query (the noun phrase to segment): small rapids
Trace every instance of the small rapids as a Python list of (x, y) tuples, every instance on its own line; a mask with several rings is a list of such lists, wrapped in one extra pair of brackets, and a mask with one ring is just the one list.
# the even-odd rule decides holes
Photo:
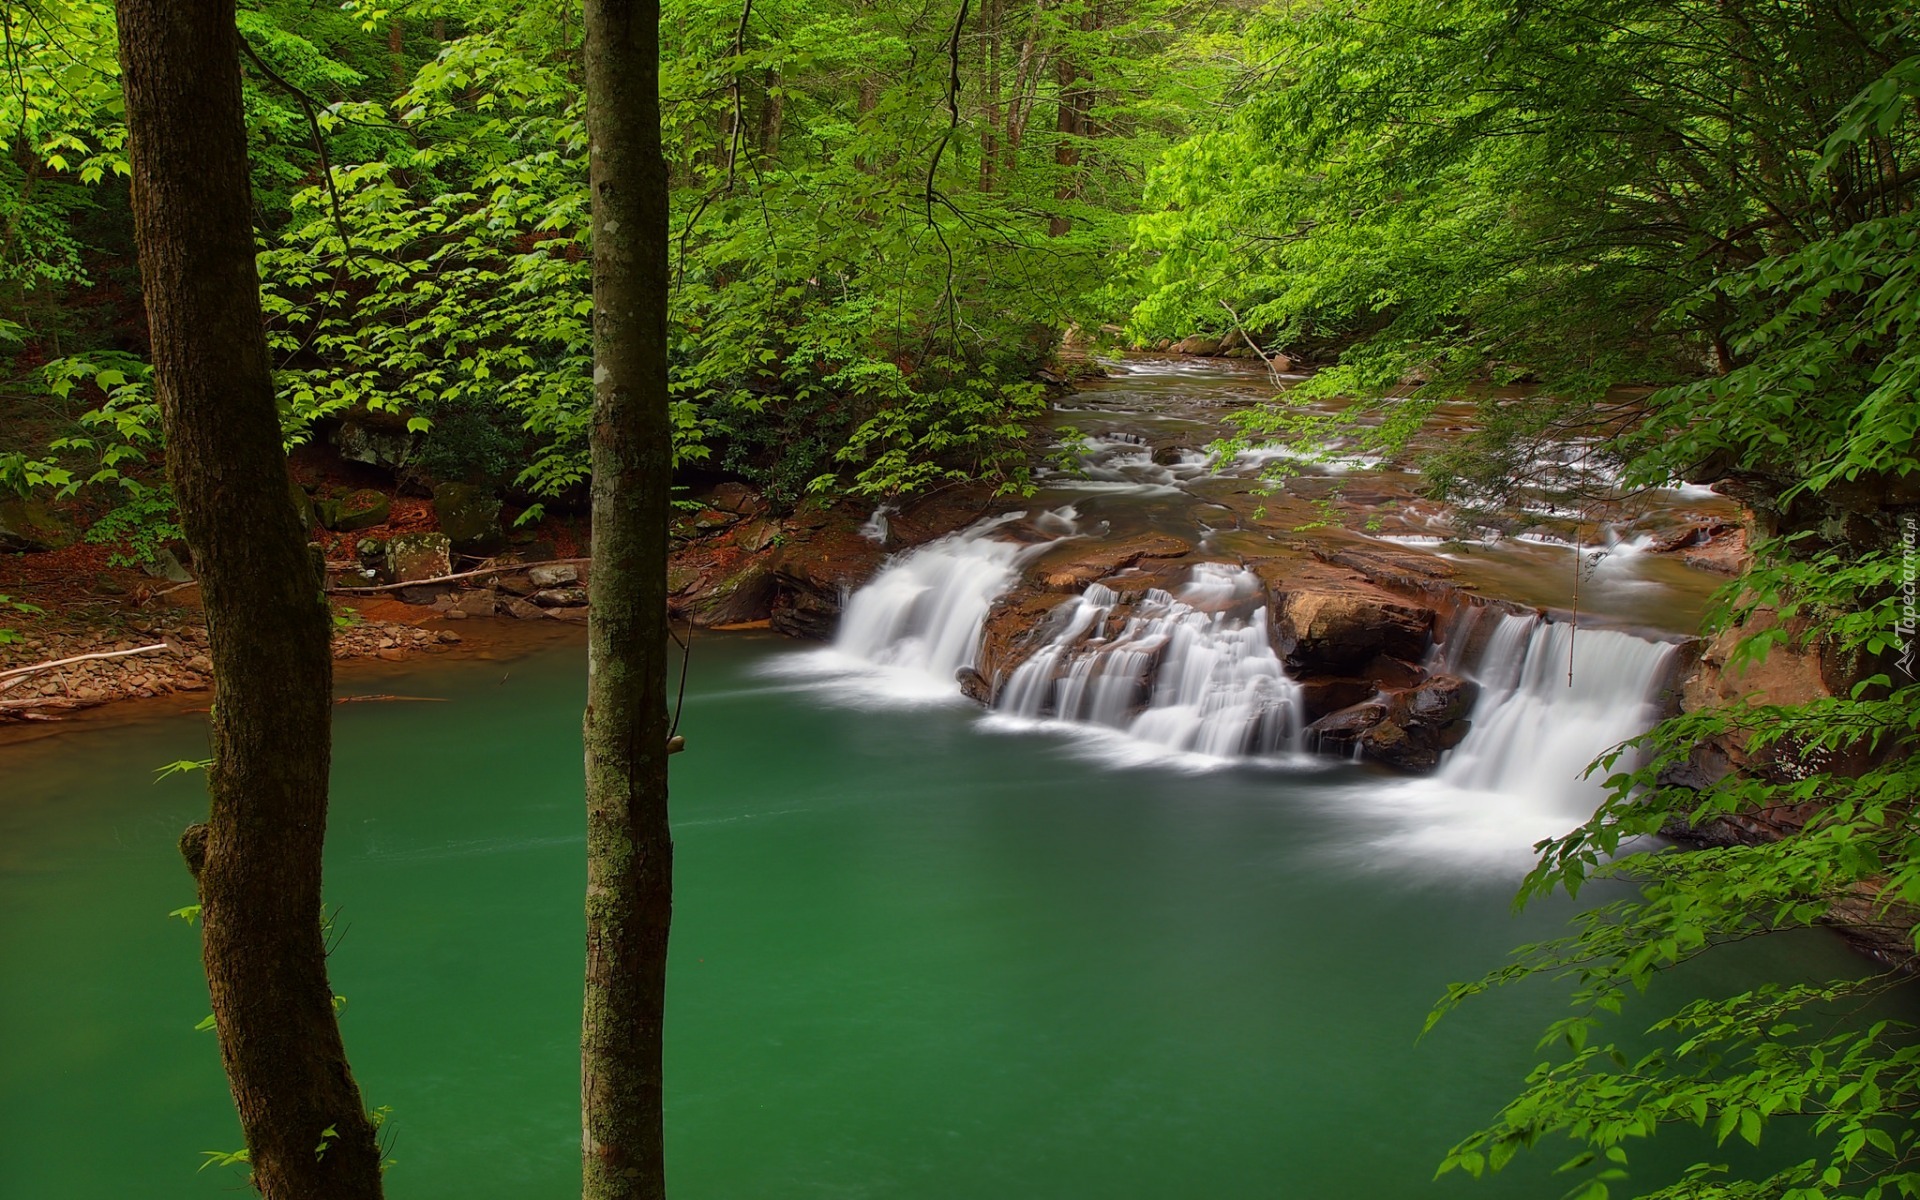
[(1272, 754), (1295, 748), (1299, 734), (1299, 690), (1271, 646), (1266, 606), (1249, 604), (1260, 593), (1259, 580), (1248, 571), (1216, 563), (1201, 563), (1179, 596), (1151, 588), (1116, 629), (1113, 613), (1122, 600), (1112, 589), (1097, 583), (1057, 609), (1049, 620), (1055, 631), (1049, 642), (1014, 671), (993, 699), (994, 711), (1029, 720), (1047, 717), (1123, 730), (1133, 739), (1170, 749), (1225, 759)]
[[(1586, 772), (1594, 758), (1648, 728), (1657, 718), (1655, 699), (1671, 673), (1675, 646), (1617, 631), (1576, 627), (1541, 616), (1476, 605), (1464, 609), (1429, 652), (1428, 668), (1472, 678), (1481, 688), (1467, 736), (1427, 778), (1367, 776), (1338, 792), (1342, 814), (1364, 825), (1364, 833), (1336, 853), (1458, 865), (1492, 859), (1510, 866), (1539, 839), (1564, 833), (1587, 817), (1605, 794), (1604, 772)], [(1110, 766), (1156, 763), (1193, 770), (1250, 764), (1349, 770), (1305, 753), (1303, 692), (1274, 649), (1264, 591), (1257, 576), (1236, 565), (1203, 561), (1180, 588), (1127, 594), (1101, 582), (1058, 604), (1031, 635), (1042, 644), (1010, 673), (994, 681), (986, 727), (1003, 731), (1046, 729), (1068, 732)], [(823, 680), (836, 702), (864, 705), (960, 700), (957, 675), (977, 666), (989, 611), (1016, 582), (1025, 561), (1056, 542), (1020, 543), (995, 534), (1023, 514), (1007, 514), (901, 555), (849, 599), (833, 649), (791, 660), (798, 672)], [(1033, 527), (1057, 539), (1079, 535), (1077, 515), (1070, 507), (1037, 517)]]

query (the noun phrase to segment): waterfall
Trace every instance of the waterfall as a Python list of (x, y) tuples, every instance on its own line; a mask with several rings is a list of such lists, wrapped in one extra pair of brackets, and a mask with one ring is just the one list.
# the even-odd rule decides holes
[(1588, 764), (1605, 749), (1647, 730), (1656, 718), (1651, 699), (1665, 676), (1676, 647), (1613, 630), (1580, 629), (1532, 615), (1501, 614), (1468, 672), (1483, 688), (1467, 738), (1443, 763), (1439, 777), (1445, 784), (1474, 791), (1578, 797), (1581, 818), (1603, 797), (1603, 776), (1580, 779)]
[(1467, 738), (1444, 758), (1435, 776), (1355, 789), (1343, 801), (1343, 812), (1368, 830), (1355, 853), (1404, 871), (1411, 862), (1445, 875), (1471, 864), (1524, 870), (1536, 841), (1565, 834), (1590, 817), (1605, 795), (1605, 770), (1586, 777), (1586, 766), (1608, 749), (1649, 729), (1658, 718), (1655, 700), (1671, 669), (1676, 646), (1613, 630), (1593, 629), (1477, 605), (1461, 611), (1434, 652), (1430, 668), (1473, 677), (1482, 687)]
[(1299, 688), (1285, 673), (1269, 639), (1266, 607), (1252, 603), (1261, 593), (1258, 578), (1243, 569), (1218, 563), (1200, 563), (1178, 595), (1150, 588), (1115, 629), (1114, 613), (1122, 598), (1106, 585), (1092, 584), (1082, 595), (1059, 606), (1049, 618), (1050, 641), (1014, 671), (995, 697), (994, 710), (1014, 718), (1048, 718), (1115, 729), (1149, 745), (1216, 758), (1268, 755), (1293, 747), (1299, 731)]
[[(955, 671), (976, 661), (987, 611), (1017, 578), (1020, 558), (1040, 548), (990, 537), (996, 529), (1027, 514), (1013, 513), (985, 521), (896, 558), (847, 601), (833, 649), (843, 657), (921, 677), (945, 692), (956, 692)], [(1071, 526), (1071, 515), (1049, 514)]]

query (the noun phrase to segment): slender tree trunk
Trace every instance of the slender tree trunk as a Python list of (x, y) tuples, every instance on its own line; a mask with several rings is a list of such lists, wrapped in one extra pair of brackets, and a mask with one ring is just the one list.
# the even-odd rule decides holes
[(1018, 56), (1011, 98), (1007, 106), (1004, 152), (1003, 175), (1011, 179), (1018, 168), (1018, 157), (1037, 92), (1038, 80), (1043, 72), (1047, 53), (1040, 45), (1043, 18), (1046, 11), (1046, 0), (1035, 0)]
[(784, 107), (784, 96), (780, 71), (768, 67), (763, 76), (763, 89), (765, 93), (765, 102), (761, 116), (760, 129), (761, 157), (763, 161), (771, 162), (777, 158), (783, 129)]
[(999, 132), (1001, 117), (1001, 29), (1004, 11), (1004, 0), (987, 0), (982, 13), (983, 32), (986, 38), (987, 79), (985, 108), (980, 135), (981, 145), (980, 192), (991, 193), (996, 189), (999, 153)]
[(586, 88), (591, 157), (595, 373), (588, 697), (585, 725), (587, 826), (586, 979), (582, 1037), (583, 1195), (588, 1200), (657, 1200), (665, 1194), (662, 1104), (662, 1034), (671, 897), (671, 847), (667, 802), (667, 644), (665, 568), (671, 450), (666, 387), (667, 191), (660, 136), (658, 86), (659, 0), (586, 0)]
[(292, 506), (258, 298), (234, 0), (118, 0), (118, 24), (131, 151), (133, 208), (171, 485), (198, 572), (209, 626), (218, 700), (211, 718), (210, 817), (181, 839), (202, 903), (204, 960), (221, 1052), (250, 1155), (254, 1185), (271, 1200), (365, 1200), (382, 1195), (377, 1141), (345, 1057), (325, 968), (321, 891), (330, 748), (331, 690), (330, 623), (318, 573)]
[[(1057, 76), (1060, 92), (1056, 122), (1055, 165), (1059, 172), (1054, 198), (1062, 203), (1077, 198), (1080, 193), (1079, 167), (1082, 155), (1082, 139), (1088, 134), (1092, 97), (1091, 78), (1081, 66), (1073, 46), (1062, 47), (1056, 62)], [(1063, 211), (1056, 211), (1049, 222), (1049, 236), (1062, 237), (1071, 230), (1072, 218)], [(1081, 21), (1081, 32), (1092, 32), (1098, 28), (1097, 9), (1090, 8)]]

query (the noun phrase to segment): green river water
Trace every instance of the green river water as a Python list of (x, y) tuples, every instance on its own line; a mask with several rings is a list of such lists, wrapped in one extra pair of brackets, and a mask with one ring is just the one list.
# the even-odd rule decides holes
[[(678, 881), (669, 1022), (669, 1174), (680, 1200), (743, 1198), (1554, 1198), (1558, 1147), (1484, 1182), (1430, 1178), (1444, 1150), (1512, 1094), (1559, 996), (1542, 987), (1475, 1002), (1420, 1040), (1422, 1017), (1444, 986), (1559, 928), (1565, 905), (1508, 912), (1522, 860), (1380, 847), (1357, 799), (1401, 784), (1344, 766), (1313, 772), (1107, 767), (1059, 735), (992, 733), (969, 705), (854, 704), (763, 667), (806, 651), (758, 634), (700, 643), (673, 778)], [(331, 962), (352, 1061), (370, 1104), (392, 1107), (392, 1197), (529, 1200), (578, 1194), (577, 1042), (583, 883), (579, 727), (584, 651), (568, 644), (508, 662), (468, 660), (345, 679), (344, 689), (448, 697), (452, 702), (340, 707), (327, 884), (344, 936)], [(195, 777), (152, 783), (155, 765), (203, 753), (202, 718), (172, 715), (0, 749), (0, 1196), (12, 1200), (210, 1197), (245, 1191), (232, 1169), (196, 1170), (201, 1152), (240, 1145), (211, 1034), (192, 1029), (207, 1009), (194, 932), (165, 914), (193, 898), (173, 841), (205, 808)], [(1855, 968), (1838, 944), (1811, 938), (1713, 969), (1812, 976)], [(1687, 986), (1716, 990), (1744, 979), (1696, 972)]]

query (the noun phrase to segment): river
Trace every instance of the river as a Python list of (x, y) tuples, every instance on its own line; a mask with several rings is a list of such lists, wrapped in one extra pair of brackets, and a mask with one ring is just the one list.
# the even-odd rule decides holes
[[(965, 702), (850, 684), (809, 649), (758, 634), (697, 642), (673, 798), (679, 873), (670, 1006), (669, 1137), (674, 1194), (681, 1197), (1534, 1197), (1559, 1193), (1546, 1152), (1481, 1185), (1429, 1179), (1441, 1153), (1513, 1092), (1557, 995), (1526, 988), (1470, 1005), (1419, 1040), (1422, 1017), (1446, 984), (1494, 966), (1512, 945), (1554, 933), (1568, 906), (1507, 911), (1525, 845), (1510, 837), (1462, 856), (1460, 838), (1393, 837), (1393, 796), (1411, 786), (1345, 763), (1307, 767), (1109, 761), (1097, 744), (1058, 732), (1008, 732)], [(391, 1106), (395, 1197), (560, 1197), (576, 1188), (582, 853), (578, 734), (583, 652), (569, 643), (511, 661), (461, 661), (348, 677), (348, 689), (449, 698), (450, 703), (346, 704), (340, 714), (327, 882), (341, 938), (331, 961), (349, 1047), (370, 1105)], [(87, 730), (9, 748), (0, 811), (0, 1123), (0, 1195), (27, 1197), (212, 1197), (239, 1187), (232, 1170), (196, 1172), (201, 1152), (239, 1145), (211, 1035), (192, 1028), (207, 1010), (192, 931), (166, 914), (192, 898), (172, 842), (204, 806), (192, 776), (153, 783), (155, 766), (202, 753), (203, 719), (182, 714)], [(1837, 943), (1805, 938), (1693, 974), (1691, 988), (1735, 987), (1763, 969), (1811, 974), (1854, 967)]]
[[(1659, 556), (1635, 553), (1636, 525), (1609, 527), (1580, 599), (1603, 627), (1580, 630), (1521, 610), (1463, 609), (1428, 663), (1479, 682), (1471, 732), (1430, 777), (1411, 779), (1309, 751), (1256, 585), (1233, 562), (1299, 540), (1288, 522), (1377, 502), (1386, 520), (1313, 536), (1429, 553), (1481, 589), (1561, 606), (1574, 582), (1572, 547), (1546, 536), (1496, 543), (1445, 533), (1394, 464), (1310, 464), (1281, 498), (1254, 495), (1255, 460), (1221, 465), (1195, 449), (1262, 380), (1175, 364), (1092, 385), (1059, 407), (1081, 448), (1078, 469), (1048, 474), (1026, 517), (1003, 516), (903, 555), (852, 600), (837, 644), (812, 648), (760, 634), (704, 634), (696, 644), (673, 785), (677, 870), (668, 1042), (669, 1177), (678, 1200), (790, 1197), (956, 1200), (963, 1198), (1538, 1198), (1566, 1190), (1551, 1148), (1482, 1183), (1431, 1177), (1445, 1150), (1512, 1097), (1563, 994), (1545, 983), (1476, 1000), (1421, 1039), (1423, 1017), (1448, 984), (1497, 967), (1511, 947), (1555, 935), (1573, 908), (1562, 900), (1509, 911), (1532, 842), (1575, 825), (1600, 793), (1578, 773), (1589, 757), (1651, 722), (1673, 649), (1715, 580)], [(425, 699), (340, 706), (327, 872), (338, 942), (330, 962), (350, 1052), (369, 1105), (389, 1109), (394, 1197), (521, 1200), (577, 1194), (582, 858), (579, 721), (585, 663), (576, 633), (519, 655), (355, 670), (342, 688)], [(0, 750), (0, 1030), (0, 1196), (211, 1198), (243, 1187), (232, 1168), (198, 1169), (203, 1154), (240, 1145), (206, 1015), (194, 931), (167, 915), (193, 898), (174, 840), (205, 808), (197, 775), (155, 780), (157, 766), (204, 754), (204, 717), (153, 705)], [(1152, 529), (1178, 534), (1196, 554), (1117, 619), (1107, 589), (1061, 597), (1047, 645), (981, 708), (960, 698), (954, 672), (972, 660), (988, 606), (1038, 544), (1000, 536), (1014, 520), (1061, 544)], [(1659, 985), (1696, 994), (1863, 969), (1836, 940), (1809, 936), (1737, 947)], [(1635, 1158), (1647, 1184), (1700, 1148)], [(1676, 490), (1667, 509), (1724, 504)]]

